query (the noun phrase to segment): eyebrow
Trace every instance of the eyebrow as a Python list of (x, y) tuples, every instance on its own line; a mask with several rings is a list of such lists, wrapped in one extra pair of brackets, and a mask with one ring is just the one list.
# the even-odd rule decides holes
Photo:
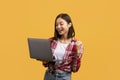
[(61, 21), (57, 23), (56, 21), (56, 25), (63, 23), (62, 24), (64, 23)]

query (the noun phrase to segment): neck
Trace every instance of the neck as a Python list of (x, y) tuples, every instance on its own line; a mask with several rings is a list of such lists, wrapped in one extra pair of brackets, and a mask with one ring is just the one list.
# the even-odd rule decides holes
[(67, 40), (69, 38), (65, 37), (62, 36), (60, 39), (63, 40)]
[(65, 43), (70, 43), (71, 42), (71, 38), (63, 37), (62, 37), (58, 39), (60, 42)]
[(68, 40), (67, 34), (63, 34), (65, 35), (62, 35), (60, 39), (64, 40)]

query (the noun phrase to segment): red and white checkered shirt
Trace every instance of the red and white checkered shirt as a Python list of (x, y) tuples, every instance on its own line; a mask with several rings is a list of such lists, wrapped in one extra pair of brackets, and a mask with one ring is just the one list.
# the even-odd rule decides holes
[[(57, 69), (67, 72), (77, 72), (79, 69), (81, 64), (81, 60), (83, 51), (83, 45), (81, 42), (80, 48), (80, 52), (78, 56), (77, 53), (75, 42), (78, 41), (74, 38), (72, 38), (71, 41), (71, 43), (67, 46), (64, 57), (63, 56), (63, 60), (61, 64), (60, 65), (56, 65), (52, 63), (54, 62), (49, 62), (48, 64), (48, 68), (50, 72), (51, 72)], [(57, 40), (53, 39), (55, 38), (50, 38), (51, 46), (53, 54), (54, 56), (54, 51), (56, 48), (57, 44)]]

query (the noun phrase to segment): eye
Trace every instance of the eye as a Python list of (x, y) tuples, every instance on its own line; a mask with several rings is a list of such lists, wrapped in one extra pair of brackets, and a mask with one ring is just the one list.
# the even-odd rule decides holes
[(61, 27), (63, 24), (64, 23), (60, 23)]

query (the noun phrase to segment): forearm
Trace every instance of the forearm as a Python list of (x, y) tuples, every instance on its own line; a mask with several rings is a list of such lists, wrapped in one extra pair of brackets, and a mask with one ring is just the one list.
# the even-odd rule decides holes
[(81, 62), (80, 58), (77, 56), (73, 58), (72, 61), (72, 67), (71, 68), (73, 72), (77, 72), (79, 69)]
[(83, 47), (81, 47), (81, 48), (76, 50), (76, 52), (73, 57), (72, 62), (72, 70), (73, 72), (77, 72), (79, 69), (81, 65), (81, 60), (83, 51)]

